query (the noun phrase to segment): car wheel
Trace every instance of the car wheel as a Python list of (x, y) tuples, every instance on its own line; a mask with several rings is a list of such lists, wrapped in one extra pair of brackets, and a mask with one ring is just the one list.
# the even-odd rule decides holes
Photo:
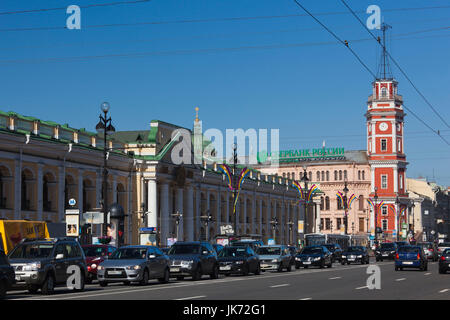
[(99, 285), (102, 287), (105, 287), (109, 284), (107, 282), (103, 281), (99, 281)]
[(424, 271), (427, 271), (428, 269), (428, 264), (425, 264)]
[(445, 274), (446, 272), (446, 270), (439, 268), (439, 273), (441, 274)]
[(192, 279), (194, 281), (200, 280), (202, 276), (202, 272), (200, 264), (195, 270), (193, 274)]
[[(213, 267), (213, 271), (210, 276), (211, 279), (218, 279), (219, 275), (219, 269), (218, 265), (216, 265)], [(247, 273), (248, 275), (248, 272)]]
[(52, 274), (48, 274), (43, 283), (41, 289), (42, 294), (46, 295), (50, 295), (53, 294), (54, 290), (55, 282), (54, 276)]
[(326, 266), (325, 265), (324, 260), (323, 260), (320, 265), (319, 268), (322, 269)]
[(177, 276), (176, 279), (179, 280), (179, 281), (184, 280), (184, 276)]
[(38, 292), (39, 288), (37, 285), (28, 285), (27, 288), (28, 292), (32, 294), (36, 294)]
[(291, 272), (292, 268), (292, 266), (290, 263), (287, 268), (287, 271), (290, 272)]
[(92, 277), (88, 276), (85, 280), (85, 284), (92, 284), (93, 281)]
[(282, 263), (280, 263), (279, 268), (278, 266), (277, 272), (282, 272), (283, 268)]
[(167, 283), (169, 282), (170, 274), (169, 269), (166, 268), (164, 274), (165, 275), (157, 280), (161, 283)]
[(395, 271), (399, 271), (399, 267), (395, 266)]
[(242, 272), (243, 277), (244, 276), (248, 276), (249, 272), (249, 268), (248, 265), (244, 265)]
[(84, 291), (85, 285), (85, 278), (84, 274), (81, 274), (80, 281), (80, 287), (79, 289), (75, 288), (74, 289), (75, 292), (80, 292)]
[(256, 275), (260, 275), (261, 273), (261, 268), (259, 262), (256, 269), (256, 270), (254, 274)]
[(349, 262), (348, 260), (347, 265), (350, 265), (350, 261)]
[(144, 273), (140, 282), (138, 283), (141, 285), (147, 285), (149, 280), (149, 275), (147, 270), (144, 270)]
[(403, 271), (403, 267), (399, 267), (400, 271)]
[(295, 265), (295, 269), (300, 269), (300, 266), (299, 265)]
[(330, 264), (327, 265), (328, 268), (332, 268), (333, 265), (331, 261)]
[(0, 281), (0, 299), (4, 299), (6, 295), (7, 289), (6, 281)]
[(305, 269), (309, 268), (307, 267), (309, 266), (304, 266)]

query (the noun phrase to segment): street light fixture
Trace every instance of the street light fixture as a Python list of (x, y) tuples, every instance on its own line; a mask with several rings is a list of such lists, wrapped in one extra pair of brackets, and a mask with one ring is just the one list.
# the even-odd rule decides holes
[(275, 242), (276, 229), (278, 224), (278, 221), (276, 217), (273, 217), (271, 221), (270, 222), (272, 226), (273, 238)]
[(290, 246), (293, 243), (292, 238), (293, 233), (292, 233), (294, 222), (290, 221), (287, 224), (289, 228), (288, 231), (289, 229), (289, 236), (288, 238)]
[(210, 210), (207, 210), (207, 215), (201, 216), (200, 215), (201, 222), (202, 220), (205, 224), (206, 236), (206, 241), (209, 242), (209, 223), (212, 222), (212, 216), (209, 214)]
[[(308, 204), (306, 201), (306, 199), (302, 199), (304, 204), (304, 234), (306, 234), (308, 230), (307, 215)], [(303, 167), (304, 171), (303, 178), (302, 176), (301, 181), (304, 183), (305, 197), (308, 190), (308, 182), (309, 180), (307, 176), (307, 170), (306, 172), (307, 167), (305, 164)]]
[[(233, 171), (232, 175), (233, 191), (233, 200), (235, 203), (237, 195), (238, 179), (236, 168), (236, 166), (238, 161), (237, 156), (237, 145), (235, 142), (232, 147), (233, 151)], [(236, 236), (238, 235), (237, 230), (238, 210), (238, 203), (236, 203), (235, 207), (234, 205), (235, 210), (234, 215), (234, 235)]]
[(374, 207), (374, 217), (375, 235), (375, 243), (378, 243), (378, 208), (377, 204), (378, 200), (377, 189), (379, 188), (375, 187), (374, 190), (374, 198), (375, 202)]
[(179, 226), (181, 219), (183, 215), (178, 211), (174, 214), (171, 215), (174, 217), (175, 217), (176, 227), (176, 235), (177, 241), (180, 241), (179, 236)]
[(345, 235), (349, 234), (348, 233), (348, 211), (347, 198), (347, 194), (349, 190), (347, 187), (347, 180), (345, 180), (344, 185), (344, 190), (343, 188), (344, 194), (343, 200), (344, 210), (344, 219), (345, 231)]
[(397, 194), (395, 204), (396, 205), (395, 209), (396, 219), (397, 224), (396, 237), (397, 241), (399, 241), (400, 220), (400, 216), (398, 210), (399, 212), (399, 204), (401, 203)]
[(108, 202), (107, 177), (108, 175), (107, 165), (108, 151), (109, 149), (107, 145), (107, 136), (115, 132), (115, 128), (112, 125), (112, 121), (111, 117), (108, 117), (108, 113), (110, 106), (108, 102), (103, 102), (101, 105), (101, 111), (104, 113), (99, 115), (99, 121), (96, 126), (96, 130), (99, 134), (103, 134), (104, 143), (103, 154), (104, 166), (103, 164), (102, 193), (102, 208), (104, 215), (103, 224), (103, 228), (102, 232), (104, 238), (107, 234), (107, 224)]

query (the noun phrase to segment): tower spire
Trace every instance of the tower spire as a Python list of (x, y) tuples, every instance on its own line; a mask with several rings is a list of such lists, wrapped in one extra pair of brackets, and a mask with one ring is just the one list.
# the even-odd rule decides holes
[(379, 36), (378, 38), (378, 42), (383, 41), (382, 44), (382, 48), (381, 59), (378, 71), (378, 76), (377, 74), (378, 79), (391, 79), (393, 78), (389, 62), (389, 59), (386, 48), (386, 31), (392, 27), (386, 23), (382, 23), (381, 29), (382, 33), (382, 38), (381, 40)]

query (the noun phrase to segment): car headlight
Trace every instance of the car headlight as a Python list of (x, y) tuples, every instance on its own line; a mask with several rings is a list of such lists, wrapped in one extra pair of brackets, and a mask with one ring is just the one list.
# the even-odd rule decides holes
[(314, 261), (317, 261), (323, 259), (321, 257), (318, 257), (314, 258)]
[(295, 259), (296, 261), (300, 261), (301, 259), (297, 257)]
[(274, 259), (271, 261), (276, 263), (280, 261), (277, 259)]
[(380, 254), (380, 251), (376, 250), (375, 252), (376, 254)]
[(390, 253), (395, 253), (395, 251), (391, 251)]
[(141, 269), (141, 266), (140, 265), (137, 265), (133, 266), (127, 266), (126, 269), (129, 270), (137, 270)]
[(41, 267), (41, 266), (40, 262), (34, 262), (36, 263), (31, 263), (24, 266), (23, 269), (25, 271), (36, 271), (40, 269)]
[(187, 268), (192, 267), (192, 265), (194, 261), (192, 260), (189, 260), (185, 261), (181, 261), (181, 265), (182, 267), (186, 267)]
[(98, 266), (94, 263), (94, 264), (91, 265), (91, 268), (94, 269)]
[(343, 254), (341, 258), (344, 258), (345, 260), (346, 256), (344, 255)]
[(358, 255), (357, 258), (362, 258), (362, 255)]
[(236, 264), (242, 264), (245, 262), (243, 261), (235, 261)]

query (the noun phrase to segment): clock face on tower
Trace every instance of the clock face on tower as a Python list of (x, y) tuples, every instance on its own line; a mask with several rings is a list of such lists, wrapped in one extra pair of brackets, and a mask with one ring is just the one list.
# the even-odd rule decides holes
[(384, 122), (383, 122), (379, 124), (379, 129), (382, 131), (386, 131), (388, 128), (388, 124)]

